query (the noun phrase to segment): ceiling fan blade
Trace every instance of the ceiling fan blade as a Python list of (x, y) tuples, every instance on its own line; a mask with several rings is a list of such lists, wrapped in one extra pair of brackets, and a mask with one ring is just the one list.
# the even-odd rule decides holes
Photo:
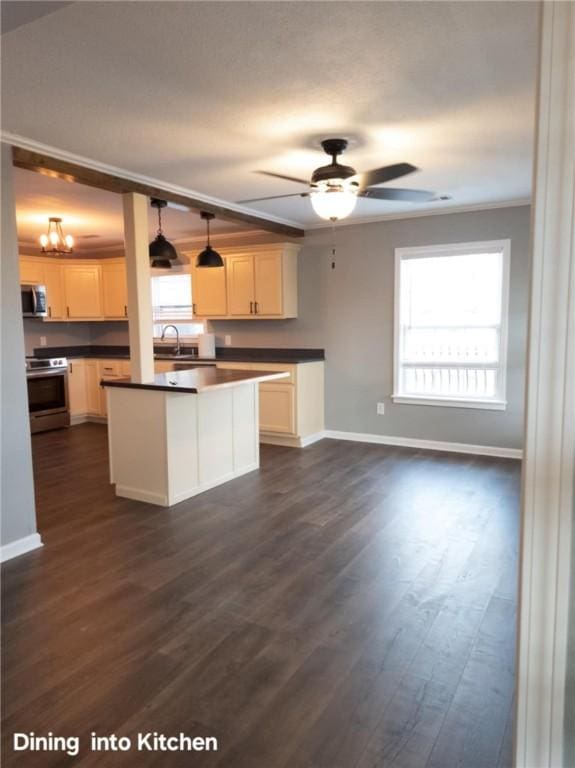
[(309, 180), (304, 180), (297, 178), (293, 177), (272, 172), (263, 171), (257, 170), (255, 173), (281, 179), (303, 184), (309, 187)]
[(310, 195), (306, 191), (301, 193), (296, 193), (270, 196), (257, 198), (247, 199), (236, 201), (239, 204), (245, 204), (255, 202), (293, 197), (306, 197)]
[(360, 187), (364, 188), (374, 186), (391, 181), (418, 170), (418, 168), (408, 163), (400, 163), (389, 165), (359, 174)]
[(429, 191), (408, 189), (390, 188), (385, 188), (377, 189), (369, 188), (360, 191), (358, 196), (370, 199), (413, 202), (418, 203), (429, 202), (436, 199), (436, 194)]

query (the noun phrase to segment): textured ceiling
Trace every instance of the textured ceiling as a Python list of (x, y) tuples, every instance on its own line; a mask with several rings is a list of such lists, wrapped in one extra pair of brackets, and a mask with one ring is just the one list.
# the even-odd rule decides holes
[[(449, 202), (418, 205), (360, 200), (354, 216), (359, 219), (423, 209), (524, 200), (530, 195), (538, 3), (528, 2), (122, 2), (76, 2), (3, 35), (3, 129), (66, 151), (230, 201), (300, 191), (296, 184), (258, 176), (254, 170), (265, 169), (306, 178), (326, 157), (317, 149), (319, 138), (342, 135), (351, 139), (345, 161), (360, 170), (404, 160), (422, 169), (397, 185), (428, 189), (453, 196)], [(318, 223), (307, 199), (297, 198), (253, 204), (254, 209), (309, 226)]]

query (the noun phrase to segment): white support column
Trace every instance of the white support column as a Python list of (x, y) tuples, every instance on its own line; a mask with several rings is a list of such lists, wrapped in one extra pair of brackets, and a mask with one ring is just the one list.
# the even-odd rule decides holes
[(575, 414), (575, 3), (550, 1), (542, 3), (542, 19), (533, 220), (533, 250), (526, 427), (523, 478), (520, 607), (518, 648), (515, 768), (565, 768), (563, 748), (567, 659), (572, 520), (574, 510)]
[(127, 278), (129, 334), (131, 365), (131, 377), (138, 382), (152, 381), (154, 374), (153, 339), (150, 273), (148, 243), (149, 239), (148, 228), (148, 212), (149, 202), (147, 197), (138, 193), (123, 193), (124, 230)]

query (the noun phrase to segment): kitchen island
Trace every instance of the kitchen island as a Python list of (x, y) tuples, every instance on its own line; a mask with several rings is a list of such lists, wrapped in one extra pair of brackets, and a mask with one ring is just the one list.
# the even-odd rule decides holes
[(224, 370), (211, 366), (155, 375), (150, 382), (137, 382), (127, 378), (101, 381), (107, 394), (109, 458), (111, 482), (116, 485), (116, 495), (162, 506), (170, 506), (259, 468), (258, 386), (259, 382), (285, 378), (287, 373), (250, 370)]

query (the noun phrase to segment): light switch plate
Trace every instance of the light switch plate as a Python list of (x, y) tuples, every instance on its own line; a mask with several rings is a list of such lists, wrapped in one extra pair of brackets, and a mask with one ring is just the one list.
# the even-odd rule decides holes
[(231, 346), (232, 342), (231, 335), (225, 335), (225, 345), (227, 346)]
[(385, 406), (383, 402), (378, 402), (377, 405), (377, 415), (384, 415), (385, 411)]
[(47, 337), (45, 336), (40, 336), (40, 346), (46, 346), (47, 344)]

